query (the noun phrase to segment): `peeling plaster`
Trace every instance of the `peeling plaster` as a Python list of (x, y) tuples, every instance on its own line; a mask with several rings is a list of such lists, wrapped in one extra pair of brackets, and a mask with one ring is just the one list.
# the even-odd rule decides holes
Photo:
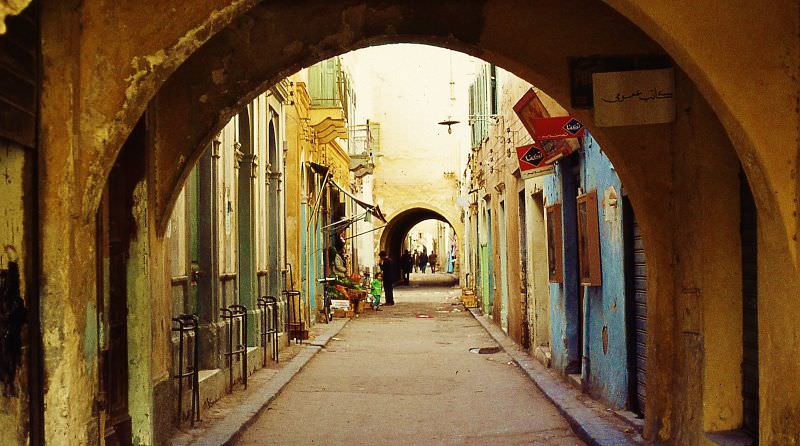
[[(166, 80), (170, 73), (219, 31), (229, 24), (235, 17), (256, 4), (256, 0), (238, 0), (230, 3), (227, 7), (213, 11), (203, 24), (189, 30), (173, 45), (166, 49), (161, 49), (152, 54), (135, 57), (129, 63), (134, 73), (125, 78), (125, 85), (124, 102), (112, 120), (104, 119), (103, 115), (96, 115), (90, 120), (82, 119), (82, 127), (88, 133), (90, 128), (93, 133), (90, 139), (92, 147), (101, 148), (112, 142), (116, 147), (112, 155), (116, 155), (133, 124), (157, 90), (158, 86)], [(96, 157), (88, 167), (87, 192), (84, 196), (81, 207), (85, 218), (89, 218), (97, 207), (105, 181), (113, 163), (104, 162), (100, 157)], [(98, 127), (96, 123), (106, 123)]]
[(128, 356), (129, 384), (128, 403), (132, 426), (132, 432), (135, 439), (134, 444), (141, 445), (153, 445), (153, 427), (152, 412), (153, 390), (151, 377), (152, 323), (151, 285), (149, 270), (150, 259), (148, 255), (150, 248), (148, 241), (147, 186), (144, 180), (136, 185), (133, 194), (133, 207), (132, 212), (136, 226), (135, 236), (131, 241), (126, 275), (128, 306), (127, 326), (128, 330)]
[(98, 342), (97, 312), (95, 306), (90, 303), (86, 305), (85, 316), (85, 325), (83, 343), (83, 355), (85, 362), (85, 366), (87, 375), (91, 374), (97, 354)]
[(5, 17), (19, 14), (21, 12), (29, 5), (31, 0), (0, 0), (0, 35), (5, 34), (7, 29), (5, 25)]

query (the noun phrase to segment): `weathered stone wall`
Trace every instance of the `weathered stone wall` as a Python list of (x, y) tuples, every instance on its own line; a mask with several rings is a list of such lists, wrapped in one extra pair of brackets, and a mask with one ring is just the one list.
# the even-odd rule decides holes
[(0, 444), (25, 444), (29, 437), (29, 393), (32, 387), (29, 377), (29, 363), (30, 345), (28, 337), (31, 329), (29, 321), (36, 314), (30, 314), (31, 306), (28, 289), (31, 284), (31, 264), (35, 255), (31, 250), (34, 223), (29, 219), (33, 198), (31, 179), (35, 153), (19, 145), (0, 138), (0, 227), (0, 329), (3, 335), (0, 347), (0, 425)]

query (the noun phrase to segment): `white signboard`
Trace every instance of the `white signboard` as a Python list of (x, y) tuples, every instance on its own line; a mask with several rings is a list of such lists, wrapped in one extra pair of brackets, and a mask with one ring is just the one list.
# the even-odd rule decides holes
[(673, 122), (675, 118), (674, 85), (674, 70), (670, 69), (598, 73), (592, 74), (595, 124), (599, 127), (606, 127), (666, 123)]
[(342, 309), (346, 310), (350, 308), (350, 301), (348, 300), (342, 300), (332, 299), (331, 302), (330, 308), (333, 309)]

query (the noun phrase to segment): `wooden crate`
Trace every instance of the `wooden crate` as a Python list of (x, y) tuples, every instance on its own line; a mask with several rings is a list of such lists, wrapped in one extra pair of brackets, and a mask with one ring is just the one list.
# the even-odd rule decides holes
[(461, 301), (465, 307), (469, 308), (473, 308), (478, 306), (477, 299), (477, 295), (470, 290), (462, 290)]

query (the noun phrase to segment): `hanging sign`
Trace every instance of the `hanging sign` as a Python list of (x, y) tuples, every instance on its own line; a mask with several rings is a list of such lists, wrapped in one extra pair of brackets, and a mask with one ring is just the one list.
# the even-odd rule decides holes
[(594, 117), (596, 125), (603, 127), (668, 123), (675, 120), (676, 111), (674, 99), (674, 72), (672, 68), (666, 69), (596, 73), (592, 74), (594, 102)]
[(551, 173), (553, 166), (548, 164), (548, 160), (553, 159), (553, 154), (549, 152), (544, 148), (537, 144), (531, 144), (522, 146), (516, 148), (520, 171), (520, 175), (522, 179), (527, 179)]
[(534, 137), (535, 133), (534, 120), (541, 118), (546, 118), (550, 116), (544, 105), (533, 89), (531, 87), (520, 99), (513, 107), (521, 122), (531, 136)]
[(558, 140), (572, 138), (580, 138), (584, 136), (585, 128), (578, 120), (570, 116), (563, 116), (559, 117), (535, 118), (532, 123), (534, 130), (535, 139), (540, 141), (545, 140)]
[[(513, 108), (522, 123), (532, 138), (538, 142), (540, 147), (544, 148), (548, 155), (546, 163), (552, 163), (562, 156), (566, 156), (575, 151), (578, 145), (567, 143), (563, 138), (559, 139), (549, 138), (551, 139), (539, 138), (536, 131), (536, 120), (552, 118), (544, 105), (533, 89), (531, 87), (513, 107)], [(556, 118), (560, 123), (563, 118), (568, 118), (562, 125), (562, 127), (569, 123), (569, 128), (581, 133), (584, 132), (582, 124), (578, 129), (574, 123), (570, 123), (571, 117), (560, 117)], [(571, 136), (572, 139), (578, 136)]]

